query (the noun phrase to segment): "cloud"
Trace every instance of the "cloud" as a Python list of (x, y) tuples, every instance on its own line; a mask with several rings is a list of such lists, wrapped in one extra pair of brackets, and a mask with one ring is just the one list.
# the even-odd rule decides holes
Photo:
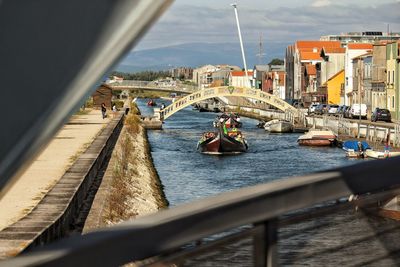
[(328, 0), (318, 0), (314, 1), (311, 5), (311, 6), (316, 7), (324, 7), (332, 5), (330, 4), (332, 3)]
[[(239, 9), (239, 15), (244, 43), (258, 44), (261, 32), (265, 43), (271, 42), (292, 43), (300, 39), (318, 39), (321, 35), (336, 34), (343, 32), (370, 31), (385, 31), (388, 23), (393, 32), (400, 32), (400, 23), (398, 15), (400, 8), (400, 1), (384, 4), (376, 4), (376, 6), (342, 5), (331, 4), (330, 7), (314, 5), (322, 2), (326, 4), (330, 0), (316, 0), (312, 6), (305, 4), (302, 8), (284, 7), (276, 9), (258, 9), (254, 6), (243, 7)], [(218, 43), (238, 43), (237, 29), (233, 9), (229, 7), (224, 8), (204, 7), (196, 7), (188, 5), (178, 5), (171, 8), (143, 39), (137, 50), (180, 44), (197, 42)]]

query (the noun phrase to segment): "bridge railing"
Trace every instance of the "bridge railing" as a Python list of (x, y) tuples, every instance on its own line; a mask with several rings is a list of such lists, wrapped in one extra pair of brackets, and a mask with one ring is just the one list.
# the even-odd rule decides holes
[[(53, 245), (47, 246), (36, 252), (31, 252), (7, 261), (0, 262), (0, 266), (115, 266), (135, 261), (136, 266), (221, 266), (260, 266), (295, 265), (300, 262), (310, 265), (343, 265), (343, 260), (352, 265), (399, 263), (398, 253), (400, 249), (397, 234), (400, 226), (383, 220), (378, 224), (365, 217), (367, 209), (384, 202), (400, 193), (398, 174), (399, 157), (380, 161), (373, 161), (304, 176), (276, 181), (222, 194), (160, 212), (96, 232), (81, 236), (72, 237)], [(332, 233), (341, 240), (330, 240)], [(290, 244), (297, 238), (300, 243), (294, 246)], [(288, 244), (282, 244), (281, 240), (292, 239)], [(356, 207), (363, 212), (356, 213), (351, 209)], [(328, 217), (338, 211), (342, 213), (335, 217)], [(312, 249), (306, 245), (310, 242), (315, 244)], [(328, 227), (327, 232), (321, 232), (324, 227)], [(321, 262), (313, 261), (315, 257)], [(363, 255), (355, 255), (355, 251)]]

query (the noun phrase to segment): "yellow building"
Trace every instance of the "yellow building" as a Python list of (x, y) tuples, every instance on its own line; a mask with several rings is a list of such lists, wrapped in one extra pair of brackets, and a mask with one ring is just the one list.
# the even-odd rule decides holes
[(334, 75), (330, 78), (328, 80), (325, 84), (326, 88), (327, 88), (327, 104), (340, 104), (341, 94), (344, 93), (344, 88), (345, 76), (344, 69)]

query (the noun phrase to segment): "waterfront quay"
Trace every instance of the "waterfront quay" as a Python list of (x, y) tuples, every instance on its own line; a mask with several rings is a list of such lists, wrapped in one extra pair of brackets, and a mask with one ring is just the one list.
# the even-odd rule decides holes
[[(151, 161), (145, 130), (139, 123), (141, 119), (135, 119), (134, 124), (138, 127), (135, 136), (131, 136), (124, 124), (125, 112), (113, 113), (109, 112), (107, 117), (103, 119), (100, 110), (86, 109), (78, 115), (74, 115), (62, 128), (19, 178), (15, 184), (6, 192), (0, 202), (1, 225), (0, 234), (0, 259), (9, 258), (70, 235), (86, 233), (132, 218), (155, 212), (166, 205), (158, 178)], [(127, 178), (120, 177), (116, 173), (116, 169), (121, 168), (122, 162), (128, 162), (138, 169)], [(136, 150), (137, 156), (128, 156), (127, 152), (128, 148)], [(125, 202), (131, 203), (127, 207)], [(119, 157), (124, 154), (123, 160)], [(125, 191), (120, 190), (125, 187)]]

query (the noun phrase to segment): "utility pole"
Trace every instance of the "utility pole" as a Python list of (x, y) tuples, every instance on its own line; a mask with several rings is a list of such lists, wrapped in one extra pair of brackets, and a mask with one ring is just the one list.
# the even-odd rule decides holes
[(265, 53), (263, 53), (262, 35), (262, 33), (260, 33), (259, 51), (260, 52), (256, 55), (258, 58), (258, 62), (260, 66), (262, 63), (263, 55), (264, 57)]
[(250, 86), (247, 87), (251, 87), (250, 85), (250, 81), (248, 76), (248, 72), (246, 62), (245, 56), (242, 39), (240, 27), (238, 15), (237, 8), (237, 3), (230, 4), (234, 9), (236, 20), (238, 31), (239, 38), (241, 49), (243, 62), (245, 70), (246, 84)]

